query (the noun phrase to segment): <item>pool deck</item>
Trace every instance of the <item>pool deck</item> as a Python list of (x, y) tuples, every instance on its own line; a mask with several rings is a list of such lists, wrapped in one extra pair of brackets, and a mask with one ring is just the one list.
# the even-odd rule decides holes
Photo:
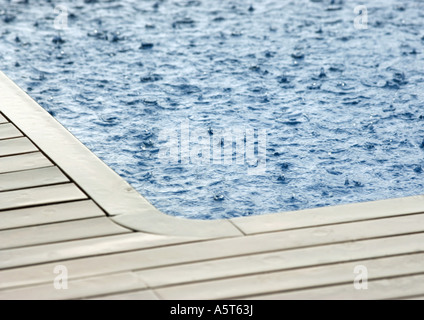
[[(94, 155), (26, 94), (0, 72), (0, 299), (276, 299), (424, 299), (424, 196), (413, 197), (219, 221), (195, 221), (170, 217), (160, 212)], [(54, 288), (55, 267), (66, 266), (69, 278), (68, 289), (58, 290)], [(369, 280), (367, 290), (356, 290), (354, 284), (356, 266), (366, 266)]]

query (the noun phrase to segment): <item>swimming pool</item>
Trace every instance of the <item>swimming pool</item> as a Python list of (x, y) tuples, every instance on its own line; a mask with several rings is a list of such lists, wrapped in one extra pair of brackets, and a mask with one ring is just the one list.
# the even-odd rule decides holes
[[(188, 218), (209, 219), (235, 217), (421, 194), (423, 185), (424, 117), (422, 86), (423, 81), (424, 5), (418, 1), (394, 1), (352, 2), (324, 0), (284, 1), (149, 1), (103, 1), (87, 0), (60, 2), (0, 0), (0, 69), (4, 71), (87, 146), (164, 213)], [(355, 6), (367, 5), (368, 29), (355, 28)], [(67, 29), (59, 31), (54, 28), (64, 22), (64, 10), (67, 18)], [(237, 146), (244, 146), (243, 154)]]

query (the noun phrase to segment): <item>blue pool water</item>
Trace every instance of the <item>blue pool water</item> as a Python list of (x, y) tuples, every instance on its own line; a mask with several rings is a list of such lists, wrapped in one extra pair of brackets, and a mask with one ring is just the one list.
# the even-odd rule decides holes
[[(95, 153), (129, 182), (159, 209), (168, 214), (190, 218), (211, 219), (243, 216), (422, 194), (424, 179), (424, 98), (423, 94), (424, 68), (424, 3), (420, 1), (377, 0), (373, 1), (313, 0), (284, 1), (280, 0), (143, 0), (80, 0), (76, 1), (0, 0), (0, 69), (6, 73)], [(240, 129), (238, 141), (257, 141), (255, 158), (262, 161), (230, 163), (187, 161), (184, 133), (178, 131), (181, 126), (189, 126), (196, 146), (198, 136), (215, 148), (232, 145), (232, 154), (238, 144), (221, 142), (220, 129)], [(366, 5), (368, 10), (368, 29), (360, 30), (354, 27), (356, 5)], [(180, 135), (181, 159), (162, 153), (169, 144), (164, 131), (174, 140)], [(54, 28), (63, 16), (54, 7), (63, 3), (68, 11), (68, 29), (59, 31)], [(262, 153), (260, 136), (266, 132), (266, 154)], [(249, 128), (257, 133), (250, 137), (244, 135)], [(261, 171), (251, 173), (261, 163)]]

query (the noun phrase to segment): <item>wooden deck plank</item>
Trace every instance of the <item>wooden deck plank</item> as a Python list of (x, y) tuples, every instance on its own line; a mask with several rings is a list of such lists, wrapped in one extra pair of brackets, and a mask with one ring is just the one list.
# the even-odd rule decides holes
[(403, 300), (413, 300), (420, 301), (424, 300), (424, 295), (420, 295), (422, 296), (415, 296), (411, 298), (407, 297), (409, 298), (400, 298)]
[[(366, 265), (372, 278), (388, 278), (421, 272), (424, 254), (413, 254), (415, 255), (383, 258), (326, 266), (274, 273), (268, 273), (251, 276), (220, 280), (173, 287), (155, 289), (162, 298), (169, 299), (215, 299), (238, 298), (245, 296), (282, 290), (302, 290), (309, 287), (335, 285), (345, 283), (353, 284), (355, 265)], [(18, 292), (21, 297), (30, 299), (31, 292), (47, 289), (53, 287), (50, 283), (44, 285), (30, 286), (25, 288), (0, 290), (0, 297), (10, 298)], [(132, 284), (121, 283), (119, 291), (133, 290)], [(51, 265), (47, 273), (50, 282), (55, 277), (51, 274), (55, 265)], [(147, 280), (140, 273), (136, 273), (137, 277), (145, 282)], [(86, 294), (79, 296), (73, 294), (72, 298), (85, 298)], [(48, 298), (52, 298), (55, 293), (51, 291)], [(63, 264), (69, 268), (68, 264)], [(103, 277), (107, 279), (107, 274)]]
[(363, 203), (350, 204), (346, 205), (306, 210), (276, 214), (243, 218), (237, 218), (230, 220), (246, 234), (253, 234), (286, 230), (309, 227), (329, 225), (357, 221), (375, 219), (414, 213), (422, 213), (424, 209), (424, 196), (415, 196), (411, 197)]
[[(424, 215), (418, 215), (395, 218), (391, 218), (386, 221), (381, 220), (360, 222), (332, 227), (325, 227), (313, 228), (309, 230), (299, 230), (277, 233), (257, 235), (243, 238), (233, 238), (182, 245), (177, 247), (157, 249), (157, 252), (143, 253), (144, 257), (143, 261), (139, 262), (140, 268), (156, 266), (157, 267), (162, 266), (167, 264), (193, 262), (201, 260), (209, 260), (241, 255), (249, 255), (269, 251), (287, 250), (291, 249), (344, 242), (369, 238), (377, 236), (384, 237), (408, 233), (423, 231), (423, 226), (415, 221), (422, 220)], [(14, 252), (18, 260), (12, 264), (18, 267), (20, 259), (28, 259), (32, 256), (27, 252), (24, 254), (28, 257), (20, 257), (19, 252)], [(36, 260), (29, 260), (26, 264), (48, 262), (49, 260), (43, 261), (41, 257)], [(66, 259), (66, 256), (61, 256), (61, 259)], [(351, 233), (353, 229), (356, 233)]]
[(0, 174), (0, 192), (35, 187), (44, 186), (62, 183), (70, 182), (68, 178), (56, 167), (48, 167), (46, 168), (34, 169), (22, 171), (7, 173)]
[(35, 145), (32, 144), (30, 140), (24, 137), (23, 138), (19, 138), (7, 140), (1, 140), (0, 143), (0, 157), (28, 153), (38, 151), (38, 150)]
[(5, 157), (0, 157), (0, 174), (18, 171), (34, 169), (52, 166), (54, 165), (40, 152), (34, 152), (36, 153), (31, 153), (13, 156)]
[(87, 199), (87, 196), (78, 188), (73, 184), (64, 184), (55, 186), (43, 187), (28, 189), (14, 191), (2, 192), (0, 194), (0, 210), (5, 210), (40, 205), (50, 204), (62, 202)]
[[(424, 234), (412, 235), (383, 239), (369, 240), (352, 243), (347, 243), (287, 251), (275, 254), (275, 259), (280, 261), (282, 268), (292, 268), (343, 262), (395, 255), (410, 253), (423, 252), (424, 246), (417, 243), (410, 243), (418, 239), (424, 240)], [(193, 294), (200, 298), (202, 290), (211, 294), (211, 291), (217, 292), (219, 283), (215, 282), (209, 287), (203, 284), (198, 284), (183, 286), (179, 286), (178, 289), (164, 289), (159, 294), (165, 299), (170, 298), (179, 292), (179, 297), (184, 297), (182, 290), (187, 294), (187, 298)]]
[[(104, 239), (96, 240), (84, 240), (66, 244), (43, 246), (38, 250), (22, 250), (21, 257), (23, 265), (28, 264), (28, 261), (40, 261), (38, 255), (42, 255), (41, 260), (45, 263), (27, 267), (17, 264), (15, 269), (0, 270), (0, 290), (5, 288), (45, 283), (51, 280), (51, 270), (59, 263), (66, 264), (71, 279), (81, 277), (86, 277), (127, 271), (140, 268), (139, 262), (143, 259), (144, 253), (143, 249), (172, 245), (189, 241), (191, 240), (164, 236), (136, 233), (128, 235), (108, 237)], [(0, 257), (15, 259), (16, 257), (5, 255), (4, 257), (0, 251)], [(43, 255), (47, 256), (52, 260), (58, 262), (50, 263)], [(127, 250), (140, 250), (142, 251), (122, 252)], [(46, 252), (52, 252), (53, 260)], [(6, 264), (3, 263), (1, 267), (10, 266), (10, 263)], [(94, 249), (94, 245), (105, 243)]]
[(152, 290), (141, 290), (143, 291), (130, 292), (118, 294), (102, 296), (100, 297), (92, 298), (89, 300), (158, 300), (158, 298)]
[(10, 123), (5, 123), (7, 124), (0, 124), (0, 140), (7, 139), (22, 137), (23, 135), (14, 125)]
[[(270, 249), (270, 244), (274, 245), (283, 241), (286, 247), (280, 246), (279, 250), (286, 250), (298, 247), (313, 246), (378, 237), (384, 237), (419, 232), (423, 232), (424, 216), (421, 214), (387, 219), (367, 221), (329, 227), (322, 227), (289, 231), (265, 236), (255, 236), (262, 245), (262, 250), (266, 251)], [(242, 275), (243, 273), (268, 272), (282, 268), (281, 259), (277, 259), (278, 255), (274, 252), (263, 254), (253, 252), (244, 257), (240, 257), (230, 260), (215, 261), (190, 265), (179, 266), (158, 270), (145, 271), (152, 278), (157, 279), (158, 283), (149, 283), (154, 286), (178, 280), (189, 282), (191, 278), (196, 279), (202, 277), (224, 277)], [(279, 234), (279, 238), (274, 237)], [(267, 264), (262, 262), (267, 260)]]
[(46, 300), (75, 299), (83, 299), (102, 294), (111, 294), (119, 292), (130, 287), (132, 290), (145, 289), (146, 286), (142, 280), (133, 273), (129, 273), (113, 275), (109, 275), (87, 279), (73, 280), (69, 281), (67, 290), (56, 290), (53, 284), (55, 276), (52, 269), (52, 279), (51, 283), (46, 284), (33, 287), (21, 288), (5, 291), (0, 291), (0, 300), (37, 300), (41, 299)]
[(424, 294), (424, 275), (415, 275), (411, 276), (399, 277), (394, 278), (371, 281), (368, 284), (368, 290), (356, 290), (353, 285), (353, 283), (344, 285), (335, 286), (324, 288), (319, 288), (292, 292), (251, 297), (251, 299), (282, 300), (305, 300), (309, 299), (324, 300), (372, 300), (395, 299), (401, 299), (404, 297)]
[[(368, 221), (330, 227), (321, 227), (308, 229), (266, 234), (261, 234), (252, 236), (217, 240), (184, 245), (178, 247), (170, 248), (158, 249), (157, 257), (152, 257), (152, 261), (158, 266), (162, 264), (193, 261), (218, 259), (232, 256), (249, 255), (270, 251), (288, 250), (321, 245), (332, 245), (336, 243), (379, 237), (384, 237), (424, 231), (423, 225), (417, 225), (417, 220), (423, 221), (424, 215), (406, 217), (374, 221)], [(162, 261), (165, 257), (168, 261)], [(139, 267), (144, 267), (141, 263)], [(146, 264), (149, 260), (145, 259)]]
[[(289, 262), (284, 261), (285, 257), (290, 256), (284, 252), (271, 253), (252, 255), (244, 257), (230, 258), (219, 260), (200, 262), (167, 267), (149, 269), (138, 272), (150, 286), (155, 287), (170, 285), (175, 285), (200, 281), (206, 281), (223, 278), (238, 277), (251, 274), (269, 273), (298, 268), (306, 268), (323, 263), (343, 263), (355, 258), (359, 259), (372, 258), (368, 252), (364, 252), (364, 256), (356, 256), (352, 258), (339, 255), (334, 256), (335, 260), (328, 260), (325, 255), (321, 261), (316, 257), (312, 257), (308, 259), (300, 259)], [(380, 251), (379, 255), (383, 254)]]
[[(353, 288), (353, 282), (356, 276), (354, 273), (355, 267), (359, 265), (366, 266), (368, 271), (369, 279), (391, 278), (397, 276), (405, 276), (422, 272), (422, 262), (424, 258), (424, 254), (414, 254), (403, 256), (366, 260), (322, 266), (276, 272), (268, 272), (252, 275), (207, 281), (159, 289), (155, 289), (159, 296), (165, 299), (237, 299), (250, 296), (255, 296), (272, 292), (290, 292), (307, 288), (319, 287), (343, 284), (350, 284)], [(139, 274), (145, 281), (146, 275)], [(151, 286), (151, 281), (146, 283)], [(174, 273), (170, 275), (179, 276)], [(167, 270), (163, 270), (165, 275)], [(264, 260), (265, 263), (270, 260)]]
[[(130, 234), (111, 236), (52, 244), (7, 250), (0, 251), (0, 269), (12, 268), (28, 266), (38, 264), (75, 259), (122, 252), (133, 250), (140, 250), (193, 241), (191, 238), (180, 238), (139, 233), (130, 233)], [(95, 274), (100, 274), (99, 270), (111, 268), (115, 268), (115, 266), (97, 264), (98, 260), (94, 261)], [(79, 267), (86, 269), (88, 273), (92, 272), (88, 265), (89, 260), (81, 260)], [(0, 287), (6, 284), (10, 278), (0, 276)], [(27, 281), (32, 281), (31, 278), (36, 279), (36, 274), (32, 273)], [(138, 254), (138, 260), (143, 259), (144, 254)], [(112, 264), (120, 260), (107, 260)], [(140, 261), (135, 261), (136, 265), (139, 265)], [(120, 258), (124, 259), (125, 255)]]
[(0, 231), (0, 250), (5, 249), (14, 248), (59, 242), (64, 241), (84, 239), (118, 234), (129, 233), (131, 230), (118, 226), (109, 219), (105, 217), (101, 217), (99, 218), (95, 218), (69, 222), (57, 223), (49, 225), (23, 228), (4, 231)]
[(8, 122), (1, 113), (0, 115), (0, 124), (7, 123)]
[[(0, 268), (18, 267), (43, 262), (61, 261), (67, 265), (72, 276), (77, 277), (132, 270), (152, 269), (205, 260), (210, 260), (211, 265), (219, 267), (219, 263), (215, 264), (211, 260), (231, 256), (235, 253), (207, 254), (207, 247), (197, 243), (182, 245), (174, 245), (161, 248), (114, 254), (106, 256), (88, 258), (70, 261), (64, 260), (77, 257), (75, 256), (102, 254), (106, 252), (96, 251), (93, 247), (93, 242), (86, 242), (86, 246), (60, 244), (0, 252)], [(262, 260), (262, 263), (271, 264), (272, 268), (287, 269), (318, 266), (319, 265), (368, 259), (410, 253), (424, 252), (424, 234), (413, 235), (362, 241), (354, 243), (349, 242), (324, 246), (277, 252), (268, 255), (266, 260)], [(39, 283), (47, 280), (46, 275), (50, 275), (52, 264), (0, 271), (0, 288), (12, 286)], [(152, 277), (153, 271), (145, 277), (145, 281), (153, 285), (159, 285), (157, 277)], [(225, 265), (230, 265), (235, 262), (230, 260), (221, 262), (225, 274)], [(164, 282), (172, 284), (174, 280), (164, 274)], [(221, 247), (214, 241), (210, 241), (215, 243), (210, 246), (217, 248), (217, 252), (225, 247)], [(248, 271), (249, 265), (245, 269), (241, 269), (239, 274)], [(206, 261), (202, 268), (208, 270)], [(230, 277), (232, 271), (227, 271)], [(75, 247), (75, 252), (70, 250)], [(194, 273), (195, 278), (199, 273)], [(107, 252), (111, 253), (110, 247)]]
[(104, 212), (95, 204), (90, 200), (83, 200), (83, 201), (59, 204), (55, 205), (49, 205), (31, 208), (6, 211), (0, 211), (0, 230), (27, 227), (39, 225), (55, 223), (81, 219), (105, 216)]

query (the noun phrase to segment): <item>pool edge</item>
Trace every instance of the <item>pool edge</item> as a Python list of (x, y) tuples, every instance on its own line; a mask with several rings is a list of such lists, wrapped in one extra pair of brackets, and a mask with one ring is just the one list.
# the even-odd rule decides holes
[(257, 233), (296, 229), (306, 227), (310, 225), (326, 225), (373, 219), (381, 217), (403, 215), (424, 212), (424, 196), (418, 196), (344, 205), (297, 211), (221, 220), (192, 220), (170, 216), (158, 210), (116, 173), (95, 155), (45, 110), (3, 73), (0, 70), (0, 111), (7, 117), (21, 130), (53, 161), (68, 175), (73, 178), (76, 184), (90, 196), (116, 223), (136, 231), (173, 236), (179, 236), (208, 239), (213, 238), (234, 237)]

